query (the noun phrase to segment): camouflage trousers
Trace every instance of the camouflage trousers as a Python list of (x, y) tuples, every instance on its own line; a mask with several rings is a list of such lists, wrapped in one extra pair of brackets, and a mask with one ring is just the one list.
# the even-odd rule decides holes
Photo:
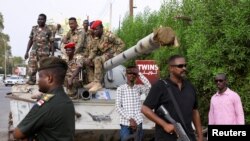
[(31, 51), (30, 54), (28, 64), (28, 72), (29, 80), (34, 81), (32, 82), (36, 82), (36, 74), (39, 66), (38, 65), (39, 62), (42, 58), (49, 57), (49, 53), (45, 53), (33, 51)]
[(86, 85), (87, 84), (94, 81), (94, 67), (90, 66), (85, 66), (85, 68), (84, 68), (86, 72), (86, 75), (85, 76), (87, 81)]
[(104, 70), (103, 65), (105, 61), (109, 59), (106, 55), (101, 55), (103, 56), (99, 56), (95, 57), (94, 62), (94, 69), (95, 67), (94, 72), (94, 82), (102, 82), (102, 81), (104, 77)]
[(80, 82), (78, 78), (74, 79), (73, 80), (73, 84), (70, 88), (68, 85), (68, 81), (69, 77), (65, 77), (64, 85), (66, 88), (66, 92), (68, 96), (73, 96), (77, 94), (78, 88), (84, 87), (83, 86), (81, 82)]

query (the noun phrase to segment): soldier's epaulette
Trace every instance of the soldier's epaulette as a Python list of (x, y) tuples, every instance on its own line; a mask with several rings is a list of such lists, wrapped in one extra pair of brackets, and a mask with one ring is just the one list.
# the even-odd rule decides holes
[(50, 101), (48, 100), (52, 100), (50, 99), (54, 97), (54, 94), (43, 94), (43, 95), (40, 100), (37, 101), (37, 104), (38, 106), (42, 106), (44, 103)]
[(38, 28), (38, 25), (34, 25), (36, 26), (32, 26), (33, 31), (34, 30)]

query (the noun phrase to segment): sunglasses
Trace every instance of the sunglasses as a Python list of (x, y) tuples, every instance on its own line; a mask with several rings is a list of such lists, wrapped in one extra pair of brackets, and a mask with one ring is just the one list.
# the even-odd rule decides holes
[(224, 81), (223, 79), (215, 79), (215, 81), (214, 79), (215, 83), (221, 82), (220, 83)]
[(187, 65), (188, 64), (180, 64), (176, 65), (170, 65), (178, 68), (182, 68), (185, 67), (186, 69)]
[(128, 73), (126, 74), (135, 75), (139, 75), (136, 73)]

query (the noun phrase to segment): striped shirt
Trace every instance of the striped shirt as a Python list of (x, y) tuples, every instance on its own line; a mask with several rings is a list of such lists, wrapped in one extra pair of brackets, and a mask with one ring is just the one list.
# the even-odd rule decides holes
[(129, 118), (133, 118), (136, 122), (138, 126), (143, 120), (141, 110), (141, 100), (140, 96), (143, 94), (148, 94), (149, 91), (151, 87), (151, 85), (147, 78), (141, 73), (139, 73), (139, 77), (142, 82), (144, 85), (141, 84), (135, 85), (132, 87), (127, 84), (124, 84), (120, 86), (117, 88), (116, 105), (116, 111), (119, 113), (120, 117), (120, 124), (127, 126), (130, 126)]

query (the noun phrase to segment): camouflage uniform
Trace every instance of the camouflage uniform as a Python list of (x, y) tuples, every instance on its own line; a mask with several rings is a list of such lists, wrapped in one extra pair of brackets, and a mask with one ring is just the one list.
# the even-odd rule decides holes
[(119, 38), (114, 35), (115, 34), (109, 33), (105, 33), (101, 38), (98, 47), (98, 49), (100, 56), (96, 56), (94, 60), (94, 64), (95, 68), (94, 73), (95, 71), (94, 77), (95, 75), (94, 81), (97, 82), (101, 82), (103, 78), (103, 71), (104, 73), (103, 66), (104, 62), (116, 55), (122, 52), (125, 46), (124, 42)]
[(45, 27), (44, 28), (40, 28), (37, 24), (37, 26), (33, 26), (29, 37), (31, 38), (33, 42), (32, 49), (31, 48), (28, 64), (28, 74), (31, 80), (35, 82), (36, 80), (36, 74), (38, 66), (38, 63), (42, 58), (47, 57), (50, 55), (50, 44), (53, 43), (54, 39), (54, 35), (53, 32), (49, 26), (45, 25)]
[[(93, 60), (93, 59), (96, 55), (97, 51), (97, 45), (96, 45), (98, 41), (99, 40), (95, 40), (91, 35), (89, 30), (86, 35), (85, 33), (85, 37), (84, 41), (85, 40), (83, 43), (81, 39), (81, 41), (83, 48), (83, 54), (82, 52), (83, 57), (81, 64), (83, 64), (84, 60), (88, 59)], [(91, 82), (94, 80), (94, 67), (89, 65), (83, 65), (83, 78), (85, 83), (84, 84)]]
[[(81, 43), (82, 41), (80, 41), (82, 35), (83, 33), (81, 28), (77, 28), (77, 29), (73, 31), (71, 30), (68, 31), (64, 38), (69, 42), (74, 42), (76, 44), (75, 53), (79, 53), (82, 52), (82, 46), (79, 46), (82, 44), (78, 44), (79, 40)], [(64, 45), (61, 46), (62, 55), (62, 59), (67, 60), (67, 56), (64, 48)]]
[[(77, 68), (78, 65), (80, 65), (79, 62), (83, 59), (81, 54), (75, 54), (72, 60), (67, 60), (68, 68), (65, 79), (64, 85), (67, 86), (68, 86), (68, 79), (72, 77), (73, 74)], [(71, 96), (75, 95), (77, 91), (77, 89), (81, 87), (82, 85), (80, 81), (79, 77), (75, 77), (73, 80), (73, 86), (70, 88), (67, 87), (67, 94)]]
[[(107, 32), (103, 34), (99, 40), (99, 42), (97, 45), (98, 50), (97, 55), (94, 59), (93, 61), (94, 63), (94, 82), (99, 83), (99, 85), (102, 81), (104, 76), (104, 71), (103, 66), (104, 62), (116, 55), (117, 55), (122, 52), (125, 46), (124, 42), (119, 38), (113, 34), (109, 32)], [(91, 92), (95, 92), (97, 89), (97, 85), (93, 85), (89, 90)]]

